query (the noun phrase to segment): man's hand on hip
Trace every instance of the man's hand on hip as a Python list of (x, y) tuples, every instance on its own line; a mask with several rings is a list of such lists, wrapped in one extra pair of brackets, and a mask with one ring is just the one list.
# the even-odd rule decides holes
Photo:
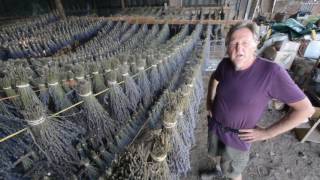
[(267, 130), (266, 129), (259, 127), (254, 128), (256, 129), (240, 129), (239, 131), (239, 135), (238, 135), (240, 139), (246, 142), (251, 143), (256, 141), (260, 141), (265, 140), (271, 138), (271, 137)]

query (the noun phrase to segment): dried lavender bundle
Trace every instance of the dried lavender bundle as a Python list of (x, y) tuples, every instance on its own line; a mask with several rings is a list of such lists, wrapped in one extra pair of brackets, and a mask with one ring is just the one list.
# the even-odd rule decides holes
[(190, 153), (189, 149), (184, 143), (180, 136), (180, 135), (177, 131), (177, 129), (173, 128), (174, 129), (169, 129), (168, 128), (167, 133), (169, 133), (171, 137), (170, 142), (171, 143), (173, 147), (171, 152), (169, 152), (168, 157), (168, 163), (172, 174), (177, 175), (175, 176), (180, 176), (181, 174), (186, 175), (187, 172), (191, 169), (190, 162)]
[(138, 107), (138, 103), (140, 102), (142, 97), (141, 94), (141, 90), (137, 85), (129, 73), (129, 66), (127, 62), (125, 60), (120, 68), (120, 70), (122, 75), (122, 79), (124, 82), (123, 86), (123, 90), (127, 97), (129, 101), (130, 105), (134, 111), (136, 111)]
[(75, 76), (75, 80), (80, 81), (85, 79), (85, 74), (86, 76), (85, 71), (85, 67), (81, 64), (77, 63), (79, 64), (75, 64), (72, 71), (73, 72)]
[(158, 62), (157, 69), (158, 67), (159, 76), (160, 80), (161, 88), (163, 88), (167, 85), (169, 81), (169, 77), (168, 77), (166, 69), (164, 63), (164, 57), (160, 54), (159, 53), (156, 57), (157, 60), (158, 58)]
[[(48, 161), (52, 164), (58, 166), (59, 173), (67, 174), (73, 170), (73, 163), (75, 163), (79, 160), (77, 156), (77, 152), (72, 145), (73, 142), (77, 140), (78, 135), (84, 133), (84, 129), (78, 128), (78, 126), (74, 124), (69, 121), (55, 118), (48, 118), (45, 112), (43, 105), (38, 103), (39, 102), (30, 101), (28, 106), (23, 107), (22, 112), (28, 125), (30, 126), (28, 130), (31, 134), (34, 141), (37, 146), (45, 155)], [(26, 95), (21, 92), (20, 96), (24, 97)]]
[[(23, 109), (26, 107), (30, 106), (30, 103), (33, 103), (38, 104), (44, 106), (39, 99), (32, 89), (29, 83), (29, 78), (30, 78), (26, 71), (24, 70), (22, 66), (18, 66), (15, 71), (15, 81), (17, 89), (18, 94), (20, 95), (19, 98), (21, 102), (21, 104), (20, 108)], [(46, 106), (45, 110), (47, 108)]]
[(0, 114), (4, 116), (10, 116), (8, 117), (13, 116), (13, 115), (8, 109), (6, 105), (3, 101), (0, 101)]
[(102, 106), (94, 96), (93, 96), (91, 88), (91, 84), (87, 81), (83, 80), (80, 80), (76, 88), (79, 98), (83, 100), (84, 101), (81, 105), (81, 107), (86, 117), (86, 122), (87, 126), (88, 136), (89, 137), (93, 138), (96, 142), (96, 144), (101, 144), (103, 139), (104, 139), (108, 142), (113, 142), (113, 137), (116, 132), (117, 132), (119, 127), (120, 127), (121, 123), (112, 119), (108, 113)]
[(190, 154), (189, 149), (190, 149), (184, 142), (179, 133), (177, 128), (177, 124), (182, 122), (178, 122), (177, 114), (179, 113), (179, 109), (182, 109), (177, 106), (178, 104), (178, 98), (176, 93), (171, 93), (169, 98), (170, 100), (163, 114), (163, 124), (165, 128), (164, 132), (167, 133), (170, 138), (170, 142), (172, 145), (172, 151), (169, 152), (168, 157), (168, 163), (171, 171), (174, 175), (179, 176), (182, 174), (186, 175), (187, 172), (191, 169), (190, 162)]
[[(99, 71), (98, 64), (94, 62), (90, 64), (90, 68), (93, 79), (92, 77), (92, 83), (93, 91), (94, 93), (98, 93), (107, 89), (107, 87), (104, 82), (104, 79), (102, 75)], [(103, 93), (96, 96), (96, 97), (99, 101), (101, 103), (105, 102), (104, 101), (104, 97), (106, 93)]]
[(45, 78), (46, 77), (43, 76), (39, 77), (35, 80), (37, 84), (37, 86), (39, 90), (39, 94), (38, 96), (41, 102), (47, 107), (49, 106), (50, 100), (50, 95), (47, 87), (46, 86), (45, 82)]
[(145, 70), (146, 60), (141, 58), (138, 58), (137, 61), (138, 70), (139, 72), (136, 78), (137, 85), (140, 87), (142, 94), (142, 102), (145, 108), (149, 107), (150, 104), (152, 100), (152, 93), (150, 87), (151, 89), (151, 84), (147, 77)]
[[(59, 71), (57, 67), (50, 67), (47, 77), (48, 90), (53, 102), (54, 106), (53, 110), (54, 112), (58, 112), (65, 109), (70, 107), (73, 105), (71, 101), (67, 96), (65, 92), (60, 84), (59, 79)], [(77, 108), (79, 107), (74, 107), (60, 114), (65, 117), (64, 118), (69, 120), (78, 125), (79, 126), (84, 127), (85, 125), (85, 119), (82, 112)]]
[(108, 108), (112, 117), (123, 126), (129, 119), (131, 119), (130, 115), (130, 111), (133, 111), (133, 107), (130, 107), (129, 99), (127, 97), (123, 92), (116, 80), (117, 76), (116, 77), (117, 72), (113, 70), (109, 73), (108, 77), (108, 81), (109, 89), (105, 96), (105, 97), (104, 101)]
[(0, 84), (4, 92), (7, 97), (13, 97), (15, 98), (10, 98), (9, 100), (13, 105), (13, 106), (17, 108), (21, 107), (21, 103), (19, 99), (20, 98), (16, 98), (14, 97), (18, 95), (17, 94), (16, 92), (12, 87), (12, 83), (13, 85), (12, 81), (15, 79), (9, 76), (11, 75), (7, 74), (2, 78), (1, 79)]
[[(1, 143), (0, 154), (1, 154), (0, 159), (0, 171), (6, 171), (14, 167), (13, 164), (16, 160), (19, 160), (17, 158), (21, 156), (26, 152), (30, 150), (31, 148), (30, 144), (32, 143), (30, 136), (24, 135), (21, 137), (7, 140), (7, 141)], [(19, 129), (23, 128), (25, 126), (22, 120), (11, 116), (8, 116), (0, 115), (0, 137), (5, 137), (15, 132)]]
[(72, 64), (64, 64), (62, 67), (62, 71), (60, 71), (60, 76), (59, 76), (61, 81), (61, 85), (65, 92), (67, 93), (71, 91), (74, 87), (74, 73), (72, 72), (73, 66)]
[(158, 93), (161, 89), (161, 81), (160, 76), (158, 70), (156, 61), (153, 55), (152, 54), (148, 56), (147, 61), (148, 66), (152, 69), (147, 72), (148, 76), (148, 80), (149, 79), (151, 83), (152, 81), (151, 92), (152, 94), (157, 95)]

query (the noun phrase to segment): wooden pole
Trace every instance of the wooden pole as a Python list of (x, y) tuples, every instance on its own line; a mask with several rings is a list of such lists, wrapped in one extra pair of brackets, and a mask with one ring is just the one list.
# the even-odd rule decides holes
[(55, 5), (59, 15), (62, 19), (66, 19), (66, 17), (63, 6), (61, 0), (55, 0)]
[(124, 0), (121, 0), (121, 6), (123, 10), (125, 8), (125, 4)]
[(248, 20), (248, 17), (251, 9), (252, 1), (253, 0), (248, 0), (247, 7), (246, 6), (246, 11), (244, 20)]
[(277, 0), (274, 0), (273, 3), (272, 9), (271, 12), (271, 18), (272, 16), (272, 15), (274, 11), (274, 10)]

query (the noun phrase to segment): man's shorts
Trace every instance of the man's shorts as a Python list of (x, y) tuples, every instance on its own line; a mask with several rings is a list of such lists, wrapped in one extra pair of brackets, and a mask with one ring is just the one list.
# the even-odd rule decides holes
[(211, 157), (221, 156), (221, 163), (220, 161), (221, 168), (223, 175), (229, 178), (234, 178), (238, 176), (242, 173), (246, 166), (249, 160), (249, 151), (243, 151), (235, 149), (225, 145), (225, 144), (218, 139), (214, 132), (210, 131), (208, 131), (208, 152)]

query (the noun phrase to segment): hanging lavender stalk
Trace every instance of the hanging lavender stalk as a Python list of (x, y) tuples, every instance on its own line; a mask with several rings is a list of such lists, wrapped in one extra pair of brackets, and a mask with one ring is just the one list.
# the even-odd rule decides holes
[[(104, 82), (103, 76), (100, 74), (98, 66), (95, 62), (94, 62), (90, 64), (91, 73), (93, 77), (92, 80), (93, 91), (94, 93), (98, 93), (102, 91), (107, 89), (107, 87)], [(104, 100), (104, 97), (106, 93), (102, 93), (95, 97), (98, 99), (101, 104), (103, 104)]]
[(27, 123), (30, 127), (29, 130), (35, 143), (38, 147), (45, 155), (50, 163), (56, 165), (61, 173), (70, 173), (67, 171), (71, 171), (72, 167), (72, 162), (79, 160), (77, 157), (76, 152), (72, 145), (72, 141), (76, 139), (79, 134), (84, 134), (84, 129), (80, 128), (75, 124), (69, 121), (55, 118), (48, 118), (46, 115), (46, 110), (28, 83), (28, 77), (22, 67), (18, 67), (16, 73), (17, 76), (16, 81), (18, 89), (19, 97), (22, 103), (22, 113)]
[(164, 88), (167, 84), (169, 80), (169, 76), (168, 78), (167, 74), (163, 61), (164, 63), (164, 57), (159, 53), (156, 57), (157, 60), (158, 58), (158, 66), (157, 64), (160, 80), (161, 88)]
[(151, 86), (150, 82), (147, 77), (145, 70), (145, 67), (146, 63), (145, 59), (139, 58), (136, 61), (138, 67), (138, 71), (139, 71), (137, 76), (136, 79), (137, 84), (140, 88), (142, 93), (142, 102), (145, 108), (149, 107), (150, 103), (151, 105), (152, 96), (150, 86)]
[(0, 114), (4, 116), (13, 117), (15, 116), (8, 110), (7, 105), (3, 102), (5, 101), (0, 101)]
[(178, 176), (182, 174), (186, 175), (187, 171), (191, 169), (190, 162), (190, 155), (189, 148), (184, 144), (183, 140), (180, 135), (177, 128), (177, 123), (181, 123), (182, 122), (177, 122), (177, 98), (176, 94), (173, 93), (169, 96), (171, 96), (170, 101), (163, 115), (163, 124), (165, 128), (165, 133), (167, 133), (170, 137), (170, 143), (171, 143), (173, 147), (171, 152), (169, 152), (168, 161), (171, 172), (175, 175)]
[(61, 70), (60, 73), (59, 79), (61, 80), (61, 85), (63, 89), (66, 93), (70, 92), (72, 87), (71, 85), (74, 83), (70, 82), (74, 79), (74, 75), (72, 71), (72, 65), (66, 64), (68, 65), (64, 65), (60, 68), (62, 68), (62, 72)]
[(98, 153), (100, 154), (102, 158), (106, 163), (106, 167), (109, 167), (110, 166), (112, 161), (115, 157), (114, 154), (113, 154), (106, 150), (107, 149), (103, 146), (100, 146)]
[(68, 82), (68, 73), (66, 72), (61, 72), (60, 78), (61, 82), (61, 85), (64, 91), (67, 93), (71, 91), (71, 89)]
[(109, 59), (105, 59), (103, 60), (102, 60), (99, 62), (101, 67), (102, 67), (103, 72), (102, 72), (104, 80), (105, 83), (103, 84), (108, 85), (108, 78), (109, 74), (112, 70), (111, 69), (111, 63)]
[[(57, 112), (62, 110), (68, 108), (73, 105), (71, 101), (66, 95), (64, 91), (59, 82), (58, 76), (59, 71), (58, 68), (53, 66), (54, 67), (50, 67), (47, 78), (47, 81), (49, 93), (52, 98), (54, 105), (54, 112)], [(85, 120), (82, 113), (77, 107), (73, 107), (67, 111), (61, 113), (61, 114), (66, 117), (64, 118), (72, 121), (79, 126), (85, 127)]]
[[(80, 163), (81, 167), (80, 171), (79, 171), (78, 175), (80, 178), (93, 180), (97, 179), (99, 175), (99, 171), (98, 167), (96, 163), (97, 162), (101, 163), (101, 166), (104, 166), (102, 165), (103, 163), (98, 156), (94, 151), (90, 150), (85, 142), (83, 142), (76, 145), (79, 155), (81, 159)], [(91, 159), (88, 158), (88, 156), (91, 156)], [(104, 167), (99, 167), (102, 168)]]
[(119, 68), (121, 65), (120, 61), (118, 57), (112, 57), (114, 58), (110, 59), (111, 65), (111, 69), (113, 69), (116, 73), (116, 77), (117, 79), (115, 80), (120, 81), (122, 79), (122, 75), (119, 69)]
[(175, 67), (174, 63), (175, 59), (174, 59), (172, 50), (169, 50), (167, 53), (167, 57), (166, 55), (163, 62), (167, 73), (167, 76), (170, 77), (172, 76), (174, 72), (173, 67)]
[(94, 139), (96, 144), (100, 144), (102, 143), (102, 139), (106, 139), (107, 142), (113, 142), (113, 137), (114, 135), (118, 130), (121, 124), (117, 121), (115, 121), (110, 117), (108, 113), (97, 100), (92, 94), (91, 85), (88, 81), (82, 80), (80, 80), (76, 88), (78, 96), (84, 101), (81, 105), (82, 109), (83, 110), (86, 117), (87, 130), (88, 132), (89, 137)]
[[(35, 143), (38, 147), (45, 155), (49, 162), (59, 167), (59, 172), (65, 175), (69, 174), (73, 169), (73, 163), (75, 163), (80, 159), (78, 159), (76, 151), (72, 145), (72, 143), (76, 138), (79, 134), (83, 134), (84, 130), (79, 128), (74, 124), (69, 121), (67, 121), (55, 118), (48, 118), (46, 114), (42, 104), (38, 101), (34, 101), (30, 99), (28, 104), (24, 103), (25, 107), (24, 105), (22, 112), (28, 125), (30, 126), (28, 130), (29, 130)], [(24, 98), (29, 96), (26, 91), (20, 91), (21, 98), (26, 100), (30, 98)]]
[(194, 91), (196, 97), (195, 97), (197, 101), (196, 100), (197, 104), (196, 102), (196, 107), (200, 107), (199, 106), (201, 102), (201, 100), (204, 96), (204, 87), (202, 77), (202, 73), (199, 69), (199, 71), (196, 76)]
[(70, 70), (66, 72), (67, 74), (67, 81), (61, 85), (63, 85), (63, 87), (64, 91), (65, 89), (66, 95), (71, 101), (71, 102), (75, 103), (79, 101), (77, 96), (74, 90), (75, 86), (76, 86), (77, 82), (75, 79), (75, 77), (74, 73)]
[[(58, 75), (59, 71), (57, 67), (50, 67), (47, 77), (47, 81), (49, 93), (53, 100), (54, 104), (54, 112), (60, 111), (61, 110), (72, 105), (71, 101), (66, 97), (64, 91), (59, 83)], [(73, 110), (75, 109), (71, 109), (71, 110), (67, 112), (75, 111)], [(66, 113), (68, 114), (70, 113)]]
[(105, 162), (100, 158), (99, 153), (98, 155), (95, 151), (91, 150), (90, 153), (90, 157), (92, 160), (97, 166), (98, 167), (100, 168), (98, 169), (104, 169), (106, 166)]
[(104, 101), (106, 105), (107, 105), (112, 117), (116, 120), (121, 124), (121, 128), (129, 119), (131, 119), (130, 115), (130, 111), (133, 111), (133, 107), (130, 107), (130, 105), (129, 101), (127, 97), (123, 92), (116, 80), (117, 79), (116, 74), (118, 73), (114, 70), (110, 72), (109, 71), (108, 79), (108, 83), (109, 89), (105, 97)]
[(136, 58), (137, 60), (136, 56), (132, 55), (129, 55), (128, 62), (128, 63), (130, 67), (130, 72), (132, 73), (128, 73), (133, 75), (137, 73), (138, 73), (137, 65), (136, 62)]
[(21, 107), (21, 103), (19, 99), (20, 98), (14, 97), (18, 95), (17, 94), (13, 88), (12, 90), (12, 78), (7, 74), (1, 79), (0, 83), (2, 88), (4, 92), (7, 97), (13, 97), (9, 99), (10, 103), (11, 101), (12, 103), (15, 107)]
[(187, 129), (185, 133), (187, 133), (187, 137), (184, 137), (189, 140), (190, 145), (196, 144), (195, 143), (194, 129), (196, 128), (196, 114), (198, 114), (194, 110), (195, 107), (193, 106), (194, 102), (194, 99), (192, 98), (193, 94), (192, 96), (194, 90), (192, 84), (191, 84), (183, 87), (182, 93), (184, 97), (182, 98), (187, 98), (188, 100), (187, 104), (183, 112), (183, 118), (184, 118), (186, 123)]
[(187, 93), (183, 94), (180, 89), (176, 92), (177, 94), (177, 107), (180, 107), (178, 108), (177, 117), (177, 121), (180, 123), (177, 123), (177, 129), (180, 135), (182, 140), (183, 140), (184, 144), (188, 149), (188, 151), (190, 151), (192, 142), (193, 131), (191, 122), (187, 119), (184, 113), (185, 109), (189, 106), (189, 104), (188, 100), (189, 96), (183, 96)]
[(99, 176), (99, 172), (98, 168), (93, 165), (93, 161), (92, 163), (87, 157), (86, 159), (82, 159), (80, 162), (80, 165), (84, 168), (80, 171), (80, 175), (79, 176), (85, 179), (94, 180), (96, 180)]
[(84, 66), (80, 64), (76, 64), (75, 66), (74, 64), (73, 72), (75, 76), (75, 79), (78, 81), (84, 80), (85, 78), (85, 70)]
[[(0, 159), (0, 172), (3, 170), (7, 171), (8, 170), (12, 168), (13, 168), (13, 164), (17, 159), (19, 157), (23, 155), (23, 154), (31, 149), (30, 143), (32, 143), (32, 141), (29, 136), (25, 135), (21, 137), (17, 138), (13, 138), (1, 143), (0, 154), (1, 154)], [(8, 116), (0, 115), (0, 137), (5, 137), (15, 132), (19, 129), (23, 128), (24, 124), (21, 119), (16, 118), (11, 116), (12, 117)]]
[(130, 106), (134, 109), (132, 110), (136, 111), (138, 107), (138, 104), (141, 100), (141, 90), (134, 81), (132, 77), (130, 76), (129, 71), (129, 66), (127, 62), (128, 61), (124, 61), (120, 69), (122, 76), (122, 80), (124, 81), (123, 88), (124, 92), (129, 100)]
[(151, 70), (148, 71), (148, 77), (150, 81), (151, 82), (152, 82), (151, 90), (152, 94), (157, 95), (158, 93), (161, 89), (160, 77), (157, 66), (155, 59), (153, 55), (154, 54), (150, 54), (147, 59), (147, 63), (150, 68), (151, 65)]
[(35, 81), (37, 82), (37, 86), (39, 90), (39, 98), (42, 103), (47, 107), (49, 106), (50, 101), (50, 97), (49, 92), (45, 84), (45, 79), (42, 75), (41, 77), (38, 77)]
[[(16, 85), (18, 93), (20, 96), (19, 98), (21, 102), (21, 104), (20, 108), (23, 109), (24, 107), (28, 107), (30, 104), (31, 103), (39, 104), (44, 106), (39, 99), (32, 89), (29, 83), (29, 76), (22, 66), (18, 66), (15, 71), (16, 81)], [(20, 95), (22, 94), (23, 96)]]

